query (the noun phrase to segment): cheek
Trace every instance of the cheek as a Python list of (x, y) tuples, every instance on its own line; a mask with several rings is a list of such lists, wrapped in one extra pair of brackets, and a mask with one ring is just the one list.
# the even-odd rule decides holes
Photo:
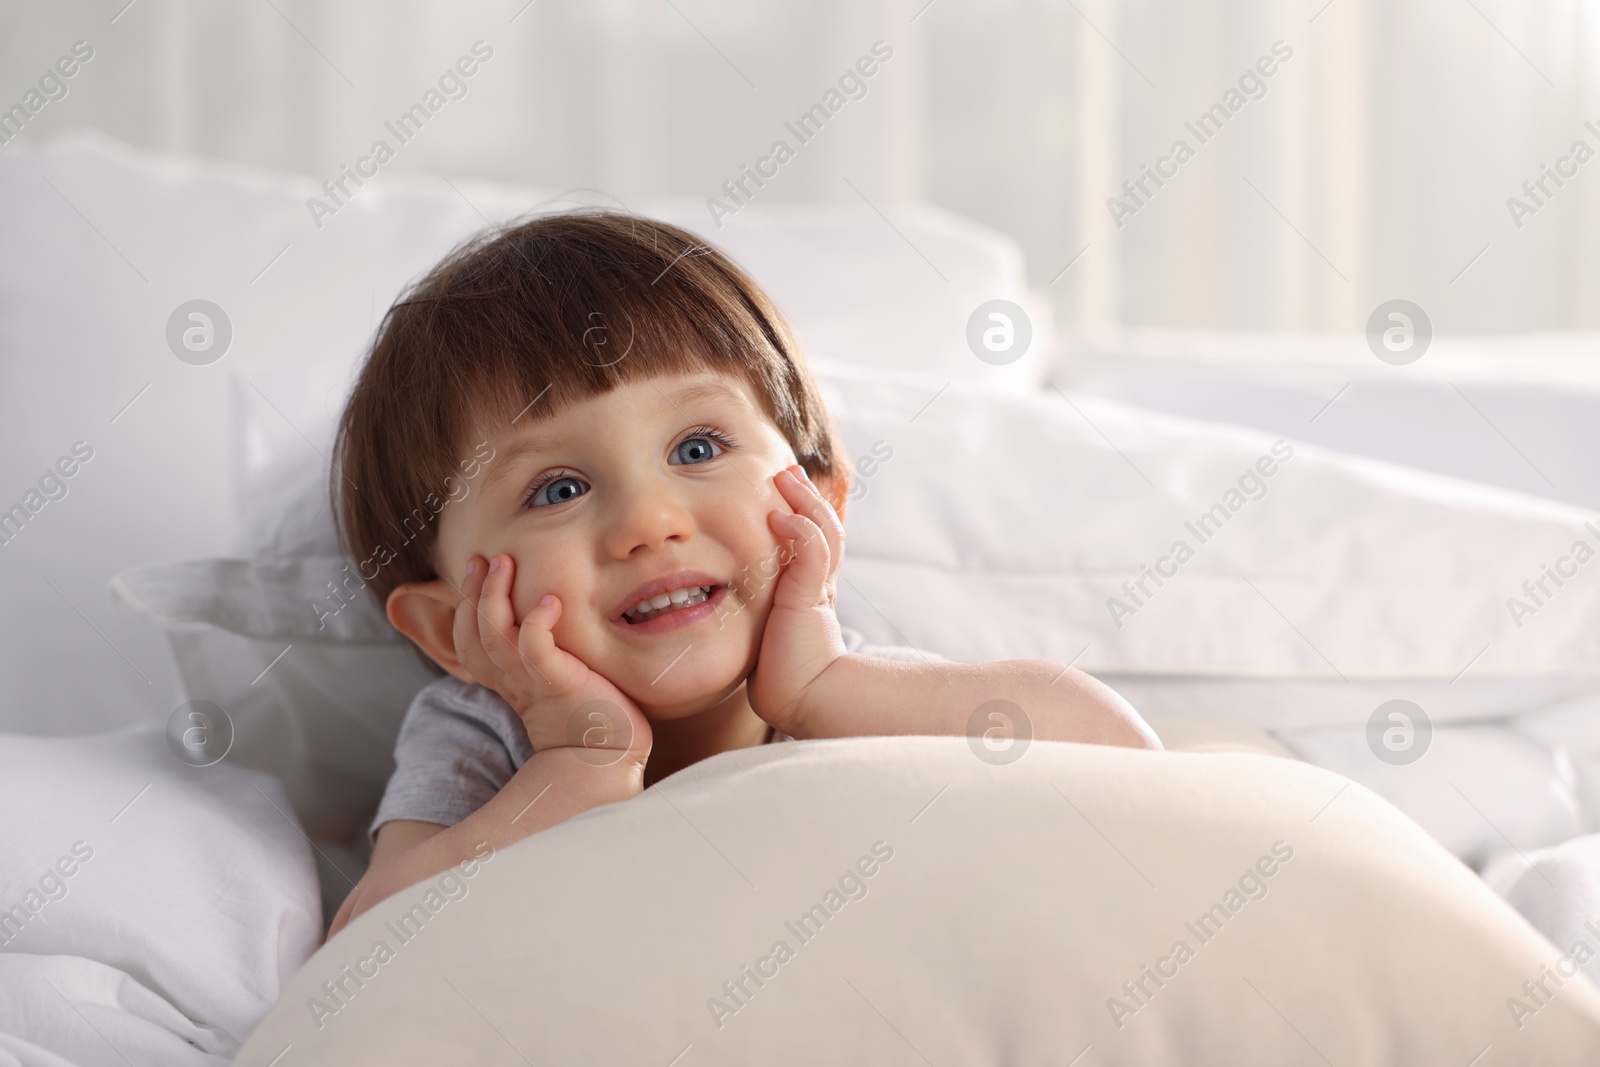
[(769, 477), (762, 482), (760, 491), (748, 496), (741, 515), (741, 525), (745, 532), (743, 548), (752, 555), (764, 556), (775, 554), (780, 543), (778, 536), (774, 534), (767, 518), (772, 511), (790, 512), (794, 510)]
[(562, 616), (555, 627), (558, 634), (570, 625), (570, 621), (586, 603), (588, 591), (578, 576), (560, 568), (551, 566), (549, 560), (573, 557), (544, 546), (537, 552), (515, 551), (509, 552), (516, 561), (516, 578), (512, 592), (512, 607), (518, 623), (533, 609), (545, 594), (554, 594), (561, 600), (563, 607)]
[(767, 515), (774, 509), (786, 511), (791, 509), (773, 489), (772, 493), (747, 494), (735, 504), (719, 502), (714, 523), (706, 523), (706, 530), (725, 546), (734, 557), (741, 573), (770, 575), (780, 553), (780, 542), (767, 521)]
[(734, 579), (739, 596), (751, 611), (751, 622), (761, 623), (771, 605), (778, 577), (788, 561), (788, 552), (784, 543), (771, 530), (765, 519), (770, 506), (761, 510), (741, 525), (737, 538), (728, 542), (736, 553), (739, 566)]

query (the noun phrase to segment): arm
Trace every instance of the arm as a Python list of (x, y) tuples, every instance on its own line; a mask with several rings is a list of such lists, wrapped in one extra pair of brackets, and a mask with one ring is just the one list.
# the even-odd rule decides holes
[(976, 664), (892, 661), (845, 652), (834, 610), (834, 581), (843, 552), (844, 528), (832, 506), (796, 467), (778, 473), (774, 480), (793, 513), (771, 512), (768, 521), (774, 533), (791, 543), (768, 616), (758, 664), (750, 683), (751, 704), (762, 718), (795, 738), (907, 734), (961, 735), (973, 730), (973, 714), (988, 701), (1006, 700), (1020, 708), (1026, 721), (1016, 736), (1159, 749), (1161, 742), (1136, 711), (1113, 690), (1082, 672), (1046, 661), (1018, 660)]
[(357, 903), (363, 904), (363, 910), (373, 902), (373, 886), (400, 855), (419, 842), (445, 829), (438, 824), (414, 820), (391, 820), (379, 827), (367, 872), (346, 897), (332, 921), (325, 939), (330, 939), (352, 920)]
[(1160, 740), (1134, 709), (1113, 690), (1083, 672), (1040, 660), (1016, 660), (974, 664), (895, 661), (848, 653), (836, 659), (810, 684), (792, 721), (783, 728), (797, 739), (906, 734), (958, 735), (968, 733), (973, 714), (984, 703), (1000, 698), (1020, 707), (1035, 739), (1161, 749)]
[(514, 617), (510, 596), (514, 561), (499, 555), (493, 573), (482, 558), (470, 559), (461, 598), (454, 608), (453, 638), (458, 678), (494, 689), (520, 718), (535, 752), (485, 804), (450, 828), (414, 820), (387, 821), (380, 828), (370, 869), (335, 916), (330, 937), (357, 915), (398, 891), (478, 855), (485, 844), (495, 851), (594, 807), (628, 799), (642, 791), (644, 770), (654, 739), (648, 722), (631, 700), (575, 657), (555, 646), (551, 631), (563, 608), (557, 598), (548, 595), (519, 623)]
[(329, 931), (330, 938), (355, 917), (395, 893), (481, 854), (484, 842), (495, 851), (594, 807), (630, 798), (642, 790), (642, 767), (628, 759), (603, 767), (583, 758), (590, 750), (559, 748), (534, 754), (490, 801), (456, 825), (447, 828), (431, 823), (409, 820), (388, 821), (380, 827), (370, 868), (342, 905)]

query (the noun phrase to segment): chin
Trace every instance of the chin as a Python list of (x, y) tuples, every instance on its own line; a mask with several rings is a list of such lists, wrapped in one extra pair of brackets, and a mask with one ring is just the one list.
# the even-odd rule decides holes
[(704, 649), (705, 655), (697, 658), (695, 653), (703, 650), (692, 647), (660, 680), (641, 679), (638, 685), (624, 690), (651, 721), (670, 721), (689, 717), (710, 709), (729, 697), (742, 686), (755, 666), (755, 650), (751, 649), (748, 655), (738, 658), (728, 655), (726, 650)]
[(679, 700), (656, 703), (636, 700), (642, 713), (652, 722), (669, 722), (689, 718), (713, 708), (735, 692), (745, 683), (741, 677), (735, 684), (714, 691), (686, 693)]

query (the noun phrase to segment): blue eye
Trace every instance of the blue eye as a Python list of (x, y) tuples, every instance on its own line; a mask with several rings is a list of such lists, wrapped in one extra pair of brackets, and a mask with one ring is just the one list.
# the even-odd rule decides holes
[[(699, 426), (688, 431), (690, 435), (673, 448), (667, 460), (674, 465), (702, 465), (739, 446), (726, 433), (708, 426)], [(547, 473), (528, 489), (522, 505), (524, 509), (546, 507), (568, 503), (590, 492), (592, 487), (584, 479), (559, 469)]]
[(587, 492), (589, 487), (579, 479), (569, 476), (560, 476), (532, 488), (527, 501), (527, 507), (541, 507), (564, 503), (575, 499)]
[(690, 465), (704, 463), (722, 454), (724, 447), (709, 436), (695, 436), (686, 439), (674, 449), (671, 461), (677, 464)]

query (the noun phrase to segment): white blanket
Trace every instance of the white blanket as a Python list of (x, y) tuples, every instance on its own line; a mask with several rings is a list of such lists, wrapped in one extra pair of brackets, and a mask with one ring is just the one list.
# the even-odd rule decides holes
[(226, 1053), (238, 1046), (234, 1037), (190, 1020), (170, 1002), (125, 971), (79, 956), (54, 955), (0, 954), (0, 1064), (33, 1067), (97, 1067), (102, 1064), (165, 1064), (174, 1067), (218, 1067), (229, 1062)]
[(1590, 834), (1547, 848), (1527, 852), (1507, 851), (1487, 863), (1482, 878), (1503, 896), (1572, 961), (1567, 968), (1575, 968), (1600, 985), (1600, 834)]
[(159, 725), (79, 738), (4, 737), (0, 744), (0, 809), (6, 824), (4, 871), (0, 873), (0, 1064), (34, 1067), (184, 1067), (228, 1062), (320, 940), (322, 916), (310, 846), (289, 816), (282, 788), (268, 776), (224, 763), (203, 769), (189, 766), (171, 754)]

